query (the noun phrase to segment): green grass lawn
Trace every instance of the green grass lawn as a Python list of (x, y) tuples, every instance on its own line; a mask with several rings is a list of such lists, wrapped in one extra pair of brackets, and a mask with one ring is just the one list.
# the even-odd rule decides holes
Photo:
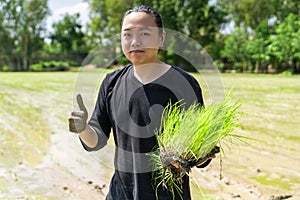
[[(223, 85), (226, 91), (232, 90), (232, 95), (243, 103), (242, 110), (246, 113), (241, 119), (241, 134), (259, 139), (264, 142), (251, 142), (251, 146), (243, 147), (237, 147), (239, 152), (228, 153), (228, 158), (224, 158), (224, 174), (236, 175), (240, 176), (238, 180), (257, 185), (262, 188), (267, 188), (265, 192), (270, 193), (274, 191), (287, 192), (299, 190), (299, 165), (300, 119), (300, 76), (293, 76), (238, 74), (221, 74)], [(77, 78), (77, 73), (70, 72), (29, 73), (0, 73), (0, 103), (1, 107), (0, 118), (0, 168), (6, 169), (24, 163), (34, 167), (39, 164), (48, 151), (50, 144), (50, 137), (53, 133), (53, 126), (57, 126), (61, 129), (67, 130), (67, 119), (73, 108), (73, 94), (81, 90), (73, 89)], [(6, 180), (0, 173), (0, 194), (5, 192), (5, 188), (2, 183)], [(204, 90), (204, 97), (209, 98), (208, 90)], [(254, 174), (254, 170), (260, 170), (261, 174)], [(192, 74), (201, 81), (199, 74)], [(217, 192), (211, 189), (211, 193)]]

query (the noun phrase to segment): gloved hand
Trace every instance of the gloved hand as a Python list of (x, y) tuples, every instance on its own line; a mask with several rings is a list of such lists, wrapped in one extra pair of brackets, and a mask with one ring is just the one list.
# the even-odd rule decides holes
[(88, 114), (87, 110), (84, 104), (80, 93), (79, 95), (78, 93), (77, 98), (77, 103), (79, 107), (80, 111), (74, 111), (71, 113), (71, 117), (69, 119), (69, 129), (70, 131), (75, 133), (79, 133), (85, 130), (87, 124)]

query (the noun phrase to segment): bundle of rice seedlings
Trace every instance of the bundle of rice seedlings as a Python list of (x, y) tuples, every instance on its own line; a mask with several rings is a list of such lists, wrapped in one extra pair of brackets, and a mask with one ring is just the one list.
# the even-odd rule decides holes
[(234, 129), (238, 127), (238, 111), (241, 105), (241, 103), (233, 102), (229, 96), (225, 96), (227, 97), (221, 102), (217, 104), (212, 104), (206, 107), (195, 104), (187, 108), (180, 104), (180, 102), (175, 104), (169, 104), (164, 111), (160, 129), (156, 133), (157, 140), (159, 145), (157, 153), (151, 153), (150, 156), (154, 163), (154, 171), (153, 176), (158, 182), (157, 187), (161, 185), (161, 184), (170, 191), (174, 195), (175, 191), (182, 195), (181, 185), (182, 179), (185, 175), (189, 175), (190, 170), (192, 167), (200, 165), (205, 162), (222, 149), (221, 142), (227, 141), (231, 141), (232, 137), (241, 139), (245, 137), (233, 133)]

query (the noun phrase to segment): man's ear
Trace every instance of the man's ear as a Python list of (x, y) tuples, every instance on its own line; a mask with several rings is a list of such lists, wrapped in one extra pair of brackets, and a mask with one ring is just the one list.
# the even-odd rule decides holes
[(159, 46), (159, 47), (163, 47), (166, 36), (166, 32), (164, 31), (163, 31), (160, 37)]

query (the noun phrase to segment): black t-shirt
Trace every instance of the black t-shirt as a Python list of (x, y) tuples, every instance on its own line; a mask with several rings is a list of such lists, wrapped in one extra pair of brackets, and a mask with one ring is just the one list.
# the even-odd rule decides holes
[[(83, 143), (84, 148), (89, 151), (97, 150), (105, 146), (110, 134), (112, 128), (115, 145), (115, 156), (114, 161), (115, 169), (115, 173), (111, 181), (109, 194), (106, 199), (127, 200), (139, 200), (156, 199), (156, 189), (159, 199), (173, 199), (172, 194), (162, 187), (156, 188), (155, 182), (152, 178), (152, 171), (153, 167), (148, 153), (155, 150), (157, 143), (155, 136), (155, 131), (159, 129), (163, 110), (169, 103), (174, 103), (179, 101), (187, 106), (196, 103), (203, 104), (202, 92), (198, 82), (190, 75), (179, 68), (172, 66), (167, 72), (157, 79), (150, 83), (144, 84), (138, 81), (134, 75), (134, 70), (132, 64), (108, 74), (103, 81), (99, 91), (98, 97), (94, 111), (88, 124), (94, 128), (98, 135), (98, 143), (95, 148), (90, 148)], [(182, 185), (184, 199), (190, 199), (189, 179), (185, 175)], [(179, 195), (175, 194), (176, 199), (180, 199)]]

